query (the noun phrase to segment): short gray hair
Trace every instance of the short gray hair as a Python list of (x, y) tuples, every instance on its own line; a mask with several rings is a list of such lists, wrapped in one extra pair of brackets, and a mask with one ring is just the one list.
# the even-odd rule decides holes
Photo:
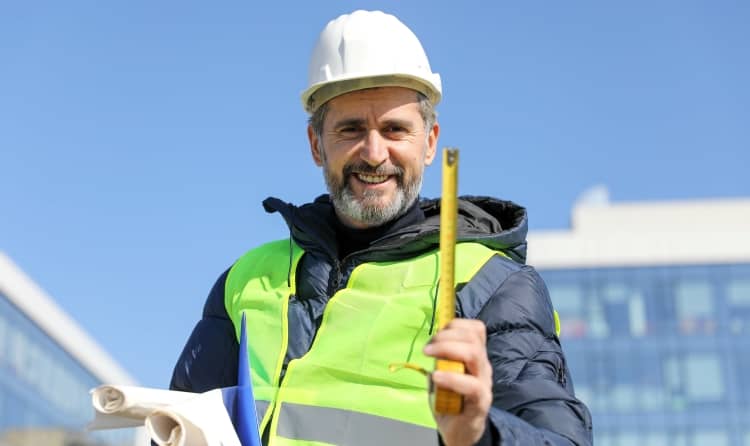
[[(416, 93), (421, 116), (424, 122), (426, 132), (428, 132), (433, 126), (437, 118), (437, 113), (434, 106), (427, 96), (419, 92), (414, 92)], [(314, 113), (309, 117), (308, 122), (319, 139), (321, 138), (325, 119), (328, 109), (328, 101), (316, 109)]]

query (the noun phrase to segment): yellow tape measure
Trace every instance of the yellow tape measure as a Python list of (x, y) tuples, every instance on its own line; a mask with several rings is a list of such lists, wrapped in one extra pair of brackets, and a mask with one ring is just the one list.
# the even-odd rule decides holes
[[(440, 215), (440, 255), (441, 259), (437, 315), (438, 323), (438, 330), (443, 328), (454, 318), (455, 310), (455, 251), (457, 227), (458, 201), (457, 193), (458, 171), (458, 149), (452, 148), (444, 148), (443, 153), (441, 210)], [(456, 414), (461, 413), (463, 400), (461, 395), (451, 391), (437, 387), (434, 391), (433, 400), (433, 407), (435, 412), (441, 414)], [(464, 363), (456, 361), (439, 359), (436, 362), (436, 370), (465, 373)]]

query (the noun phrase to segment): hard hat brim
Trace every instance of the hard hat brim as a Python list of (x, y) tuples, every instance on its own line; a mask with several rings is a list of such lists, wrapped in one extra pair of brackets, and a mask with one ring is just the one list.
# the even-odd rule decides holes
[(441, 99), (440, 74), (433, 73), (437, 85), (427, 82), (424, 78), (407, 74), (400, 74), (370, 75), (359, 77), (355, 76), (344, 79), (339, 79), (333, 82), (327, 81), (314, 84), (302, 93), (301, 97), (304, 109), (312, 115), (319, 107), (335, 97), (355, 91), (380, 87), (401, 87), (411, 89), (422, 93), (431, 101), (433, 105), (437, 105)]

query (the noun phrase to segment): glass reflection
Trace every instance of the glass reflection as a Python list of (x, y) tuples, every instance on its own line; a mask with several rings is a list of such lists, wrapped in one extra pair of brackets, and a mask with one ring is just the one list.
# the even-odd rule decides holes
[(87, 390), (101, 383), (54, 342), (0, 293), (0, 445), (25, 446), (53, 446), (88, 445), (107, 446), (134, 445), (134, 430), (103, 431), (89, 434), (84, 432), (84, 427), (93, 415)]
[(560, 315), (562, 330), (561, 340), (579, 397), (589, 405), (595, 420), (595, 444), (622, 444), (691, 446), (698, 445), (750, 445), (750, 437), (743, 421), (750, 420), (750, 386), (747, 381), (750, 368), (750, 339), (744, 335), (750, 332), (750, 264), (734, 265), (671, 266), (540, 271), (548, 285), (553, 304)]

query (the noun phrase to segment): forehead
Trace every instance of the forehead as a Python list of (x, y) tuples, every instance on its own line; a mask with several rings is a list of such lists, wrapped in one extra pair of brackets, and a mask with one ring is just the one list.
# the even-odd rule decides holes
[(421, 120), (421, 116), (416, 91), (400, 87), (379, 87), (342, 94), (328, 101), (328, 110), (326, 116), (327, 122), (333, 122), (337, 120), (354, 118), (379, 120), (392, 118)]

